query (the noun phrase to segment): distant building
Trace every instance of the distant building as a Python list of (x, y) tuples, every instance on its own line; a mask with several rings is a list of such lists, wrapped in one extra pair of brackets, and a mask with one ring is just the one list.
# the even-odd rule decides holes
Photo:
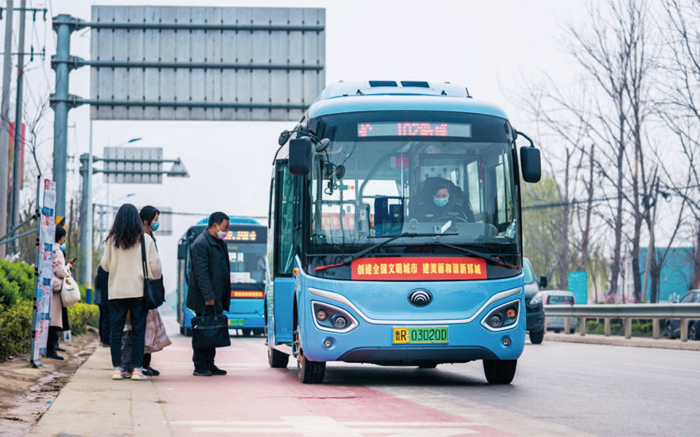
[[(669, 251), (661, 271), (660, 279), (659, 302), (667, 302), (678, 301), (690, 288), (693, 272), (693, 247), (672, 247)], [(632, 263), (631, 256), (628, 255), (625, 259), (620, 279), (621, 288), (624, 292), (624, 301), (630, 303), (635, 302), (633, 295)], [(648, 248), (640, 248), (640, 267), (642, 274), (641, 279), (643, 282)], [(650, 301), (651, 285), (651, 278), (648, 277), (646, 294), (644, 301)], [(665, 248), (656, 248), (657, 260), (663, 255)], [(622, 296), (618, 296), (614, 301), (623, 302)]]

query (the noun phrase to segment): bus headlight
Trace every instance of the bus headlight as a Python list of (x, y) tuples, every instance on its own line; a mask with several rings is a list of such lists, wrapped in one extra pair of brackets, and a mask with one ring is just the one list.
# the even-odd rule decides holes
[(482, 320), (481, 324), (487, 329), (491, 331), (499, 331), (512, 328), (517, 324), (520, 307), (520, 300), (515, 300), (499, 306), (490, 311)]
[(340, 329), (344, 329), (347, 325), (347, 319), (341, 315), (337, 314), (332, 318), (332, 323), (335, 328)]
[(312, 303), (313, 317), (314, 323), (318, 329), (336, 332), (347, 332), (358, 326), (358, 323), (355, 318), (346, 311), (340, 308), (324, 303), (314, 301)]

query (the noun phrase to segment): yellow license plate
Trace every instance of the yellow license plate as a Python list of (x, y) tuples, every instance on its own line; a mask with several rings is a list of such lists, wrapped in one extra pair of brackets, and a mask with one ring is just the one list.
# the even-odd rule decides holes
[(444, 344), (448, 343), (448, 327), (442, 326), (444, 327), (393, 327), (393, 344), (428, 344), (439, 343)]

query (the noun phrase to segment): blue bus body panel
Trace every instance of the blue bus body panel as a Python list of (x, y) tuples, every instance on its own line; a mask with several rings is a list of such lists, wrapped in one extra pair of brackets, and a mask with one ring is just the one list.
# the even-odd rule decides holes
[[(367, 363), (389, 361), (434, 360), (440, 362), (456, 362), (477, 359), (518, 359), (524, 348), (526, 330), (522, 274), (507, 279), (469, 281), (408, 281), (404, 282), (342, 281), (323, 279), (307, 275), (300, 268), (296, 288), (299, 323), (302, 328), (302, 343), (305, 356), (314, 361), (355, 361)], [(393, 328), (410, 326), (448, 326), (448, 344), (393, 345)], [(326, 303), (346, 311), (357, 321), (358, 326), (345, 334), (321, 328), (314, 321), (312, 302)], [(512, 301), (519, 301), (518, 321), (514, 326), (497, 332), (491, 331), (482, 326), (482, 321), (492, 309)], [(435, 300), (425, 308), (414, 307), (408, 303), (408, 294), (418, 288), (430, 291)], [(283, 312), (291, 314), (292, 308), (277, 307), (276, 316)], [(333, 339), (333, 346), (327, 349), (323, 343), (326, 338)], [(511, 337), (511, 346), (503, 346), (503, 336)]]
[(333, 98), (316, 102), (308, 109), (308, 117), (312, 119), (320, 116), (344, 113), (378, 111), (425, 111), (458, 112), (489, 115), (507, 119), (505, 112), (497, 106), (472, 99), (451, 97), (418, 95), (414, 96), (400, 95), (368, 95), (337, 98)]
[(273, 293), (268, 293), (268, 312), (271, 316), (270, 325), (274, 327), (273, 332), (268, 332), (271, 345), (283, 343), (290, 343), (293, 339), (293, 315), (294, 293), (295, 283), (294, 278), (288, 277), (279, 277), (274, 279)]

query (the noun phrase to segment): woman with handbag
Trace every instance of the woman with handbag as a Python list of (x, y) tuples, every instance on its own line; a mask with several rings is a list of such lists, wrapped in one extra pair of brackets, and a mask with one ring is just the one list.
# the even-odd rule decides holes
[(110, 345), (113, 368), (112, 379), (119, 380), (123, 379), (122, 370), (122, 336), (127, 314), (130, 310), (133, 337), (132, 354), (132, 380), (145, 380), (149, 378), (143, 373), (143, 362), (145, 333), (148, 311), (144, 297), (145, 278), (156, 279), (161, 278), (162, 270), (161, 262), (153, 240), (148, 234), (144, 234), (140, 217), (137, 208), (130, 204), (124, 204), (119, 208), (113, 225), (105, 241), (105, 248), (101, 264), (102, 268), (109, 273), (109, 282), (108, 289), (110, 321)]
[[(145, 350), (143, 363), (144, 373), (148, 376), (159, 376), (160, 372), (150, 366), (152, 354), (161, 350), (172, 343), (167, 335), (164, 324), (157, 308), (148, 310), (145, 340)], [(142, 208), (139, 213), (143, 226), (144, 233), (149, 235), (153, 239), (157, 251), (157, 245), (153, 232), (158, 230), (159, 226), (159, 219), (160, 211), (154, 207), (149, 205)]]
[(74, 261), (70, 260), (66, 263), (64, 254), (66, 237), (66, 230), (62, 227), (56, 225), (55, 236), (55, 243), (53, 249), (53, 271), (52, 286), (53, 290), (51, 308), (51, 318), (48, 336), (47, 347), (47, 357), (52, 359), (63, 360), (62, 356), (58, 355), (57, 350), (64, 351), (58, 347), (59, 332), (70, 329), (68, 319), (67, 308), (64, 307), (61, 297), (61, 292), (66, 278), (70, 277)]

